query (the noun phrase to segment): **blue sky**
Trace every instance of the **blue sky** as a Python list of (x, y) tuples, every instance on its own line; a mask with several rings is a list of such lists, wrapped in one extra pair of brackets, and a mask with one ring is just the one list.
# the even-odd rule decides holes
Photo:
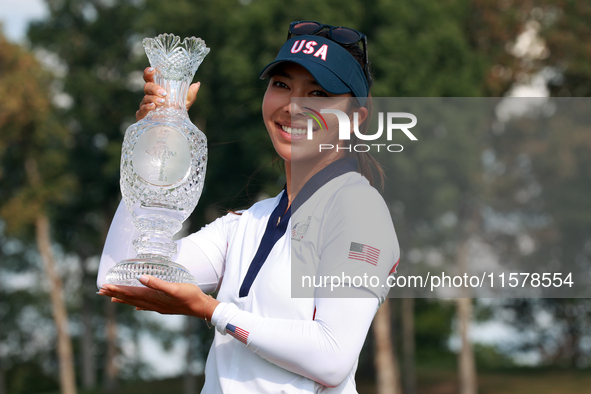
[(44, 0), (0, 0), (0, 21), (3, 26), (3, 33), (10, 41), (22, 43), (26, 35), (26, 30), (29, 22), (33, 20), (38, 20), (47, 15), (48, 11)]

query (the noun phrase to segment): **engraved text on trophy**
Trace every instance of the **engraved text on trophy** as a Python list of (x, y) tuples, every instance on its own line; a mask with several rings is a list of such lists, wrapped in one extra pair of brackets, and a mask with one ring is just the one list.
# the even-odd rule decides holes
[(134, 169), (141, 178), (148, 183), (158, 186), (167, 186), (175, 184), (187, 176), (190, 169), (191, 161), (190, 147), (186, 139), (181, 133), (174, 129), (169, 127), (159, 125), (146, 130), (143, 134), (139, 136), (133, 150), (133, 165)]
[(164, 173), (164, 169), (169, 161), (170, 157), (176, 157), (176, 152), (171, 151), (167, 146), (166, 142), (169, 132), (167, 129), (160, 129), (157, 133), (157, 142), (155, 146), (145, 152), (150, 156), (152, 165), (154, 169), (153, 173), (149, 176), (149, 180), (154, 181), (167, 181), (168, 179)]

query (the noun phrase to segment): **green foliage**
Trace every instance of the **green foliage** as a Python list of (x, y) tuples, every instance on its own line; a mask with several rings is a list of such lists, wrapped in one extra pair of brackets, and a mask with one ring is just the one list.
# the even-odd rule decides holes
[(7, 377), (6, 386), (7, 392), (13, 394), (19, 394), (47, 392), (56, 390), (59, 386), (58, 382), (51, 376), (48, 376), (40, 365), (33, 361), (32, 361), (16, 365), (9, 369), (5, 372)]
[(452, 361), (451, 352), (449, 351), (447, 341), (451, 333), (452, 327), (451, 322), (455, 314), (455, 305), (452, 301), (442, 302), (438, 300), (420, 299), (416, 299), (415, 310), (415, 330), (416, 352), (417, 365), (443, 366)]
[(0, 93), (5, 96), (6, 105), (0, 109), (0, 127), (3, 131), (0, 135), (0, 214), (6, 225), (5, 231), (12, 233), (23, 232), (26, 225), (30, 225), (40, 212), (44, 211), (53, 204), (66, 202), (75, 185), (74, 179), (65, 171), (69, 135), (53, 115), (48, 85), (51, 80), (33, 55), (10, 43), (0, 36)]
[[(495, 166), (504, 170), (497, 174), (490, 174), (487, 189), (489, 207), (500, 217), (509, 218), (518, 226), (518, 234), (513, 234), (499, 229), (496, 234), (488, 234), (502, 260), (512, 262), (525, 271), (530, 267), (543, 267), (549, 272), (572, 272), (573, 277), (581, 281), (588, 276), (588, 266), (591, 259), (589, 244), (591, 237), (591, 216), (588, 203), (591, 199), (591, 164), (588, 153), (591, 148), (591, 139), (588, 132), (587, 100), (562, 99), (551, 101), (556, 107), (556, 115), (549, 119), (542, 116), (507, 123), (502, 130), (491, 138), (489, 151), (495, 158)], [(533, 299), (516, 301), (508, 300), (505, 304), (506, 309), (516, 312), (505, 317), (507, 321), (523, 330), (531, 331), (531, 340), (524, 342), (520, 350), (538, 349), (545, 356), (544, 363), (583, 367), (589, 364), (589, 352), (584, 343), (590, 339), (588, 334), (591, 327), (591, 303), (589, 299)], [(553, 323), (552, 327), (540, 326), (536, 319), (541, 314), (550, 314)], [(532, 242), (532, 249), (524, 252), (519, 246), (518, 237), (529, 237)]]
[(115, 7), (102, 2), (80, 1), (48, 2), (51, 15), (47, 20), (36, 23), (30, 28), (29, 37), (34, 46), (57, 55), (68, 76), (62, 80), (63, 91), (69, 98), (72, 104), (63, 106), (60, 114), (72, 139), (72, 148), (69, 155), (69, 169), (82, 187), (71, 195), (71, 202), (60, 213), (57, 225), (56, 239), (69, 250), (73, 251), (84, 259), (100, 253), (109, 222), (108, 218), (116, 206), (118, 190), (118, 167), (122, 134), (121, 130), (124, 125), (132, 123), (140, 94), (130, 91), (128, 77), (130, 71), (140, 67), (129, 59), (134, 36), (130, 23), (139, 10), (128, 1), (118, 2)]
[(545, 41), (549, 51), (549, 56), (544, 61), (544, 65), (552, 67), (557, 73), (556, 77), (550, 81), (550, 88), (553, 96), (591, 97), (591, 48), (586, 44), (591, 38), (591, 32), (589, 28), (589, 20), (591, 20), (591, 7), (587, 2), (546, 0), (540, 2), (536, 15), (541, 27), (541, 34)]
[(478, 96), (483, 94), (483, 76), (487, 65), (481, 53), (475, 52), (465, 29), (469, 16), (470, 7), (468, 1), (436, 2), (428, 1), (380, 1), (376, 5), (374, 25), (369, 26), (368, 34), (372, 41), (373, 64), (376, 76), (376, 87), (373, 95), (388, 97), (415, 97)]
[(496, 346), (480, 344), (474, 344), (474, 350), (476, 362), (480, 369), (506, 369), (511, 368), (516, 366), (512, 358), (509, 356), (500, 352)]
[[(69, 135), (54, 114), (51, 101), (50, 87), (52, 80), (33, 55), (19, 46), (9, 43), (0, 34), (0, 93), (4, 95), (6, 103), (0, 110), (0, 216), (0, 275), (2, 283), (0, 287), (0, 340), (3, 349), (0, 358), (0, 372), (7, 377), (6, 384), (11, 393), (53, 389), (57, 385), (47, 374), (55, 360), (51, 353), (52, 344), (43, 339), (54, 335), (47, 293), (43, 287), (44, 281), (38, 280), (42, 276), (36, 248), (31, 248), (34, 221), (41, 215), (54, 212), (53, 208), (68, 203), (70, 194), (76, 189), (76, 181), (67, 171), (67, 156), (70, 140)], [(42, 285), (31, 289), (26, 287), (38, 283)], [(44, 362), (46, 368), (40, 369)]]

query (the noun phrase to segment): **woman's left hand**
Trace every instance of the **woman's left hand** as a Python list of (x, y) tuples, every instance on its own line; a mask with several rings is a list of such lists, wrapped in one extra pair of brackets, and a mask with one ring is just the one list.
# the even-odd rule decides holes
[(154, 311), (163, 314), (178, 314), (192, 316), (203, 319), (206, 317), (209, 322), (215, 308), (220, 302), (203, 293), (199, 287), (195, 285), (184, 283), (170, 283), (148, 275), (143, 275), (138, 279), (145, 287), (123, 286), (108, 284), (103, 285), (97, 294), (112, 297), (111, 301), (135, 306), (137, 310), (141, 310)]

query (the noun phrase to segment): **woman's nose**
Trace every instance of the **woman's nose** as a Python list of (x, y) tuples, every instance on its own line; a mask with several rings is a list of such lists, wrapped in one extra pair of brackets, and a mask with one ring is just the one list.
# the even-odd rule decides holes
[(284, 106), (284, 111), (285, 111), (289, 113), (293, 116), (294, 115), (300, 114), (304, 112), (301, 105), (300, 104), (296, 98), (296, 100), (292, 100)]

